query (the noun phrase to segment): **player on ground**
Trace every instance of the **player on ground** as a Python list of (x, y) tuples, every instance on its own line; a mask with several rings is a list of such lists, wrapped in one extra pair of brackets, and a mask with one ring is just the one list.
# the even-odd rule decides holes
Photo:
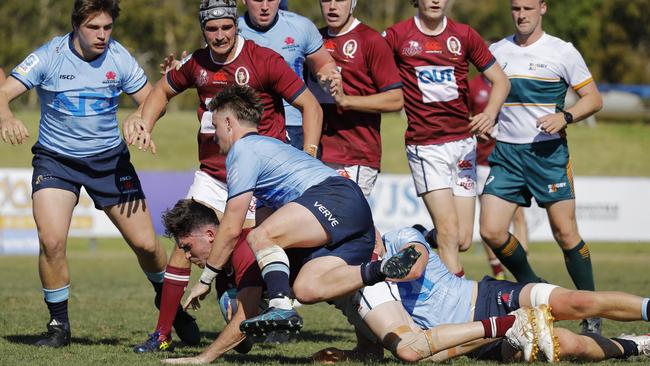
[[(336, 70), (334, 61), (327, 51), (323, 48), (323, 40), (316, 27), (309, 19), (289, 11), (279, 10), (280, 0), (242, 0), (247, 10), (243, 17), (239, 18), (239, 32), (245, 38), (251, 40), (261, 46), (271, 48), (282, 56), (289, 66), (302, 80), (304, 73), (304, 63), (312, 71), (321, 83)], [(286, 129), (290, 145), (303, 150), (316, 157), (321, 135), (322, 121), (303, 120), (300, 110), (291, 105), (290, 101), (284, 100)]]
[[(511, 12), (517, 33), (492, 45), (491, 49), (511, 81), (512, 89), (499, 115), (499, 130), (496, 146), (489, 159), (491, 169), (481, 201), (480, 230), (483, 240), (488, 243), (502, 263), (522, 282), (538, 282), (539, 278), (529, 265), (526, 255), (517, 238), (509, 233), (509, 224), (517, 206), (530, 206), (532, 197), (546, 210), (554, 237), (562, 249), (569, 274), (578, 290), (595, 290), (589, 248), (579, 235), (575, 213), (575, 197), (572, 173), (566, 136), (566, 128), (569, 123), (579, 121), (596, 112), (602, 107), (602, 98), (582, 57), (572, 44), (547, 34), (542, 30), (542, 18), (548, 9), (544, 0), (511, 0)], [(563, 103), (569, 85), (580, 95), (580, 101), (565, 111)], [(583, 321), (583, 331), (598, 332), (600, 327), (598, 318)]]
[(322, 155), (321, 160), (341, 174), (355, 181), (361, 188), (365, 196), (369, 196), (376, 181), (381, 161), (381, 140), (380, 131), (381, 113), (399, 111), (403, 105), (402, 84), (391, 51), (379, 33), (362, 23), (353, 16), (356, 0), (320, 0), (321, 12), (328, 26), (320, 30), (327, 51), (332, 55), (340, 72), (335, 77), (336, 90), (333, 95), (327, 90), (323, 90), (317, 81), (311, 78), (308, 85), (321, 104), (323, 111), (323, 134), (321, 138)]
[(34, 169), (32, 183), (33, 212), (38, 232), (40, 247), (38, 266), (46, 304), (50, 314), (47, 335), (36, 342), (37, 346), (59, 347), (69, 345), (71, 332), (68, 311), (68, 301), (70, 294), (70, 278), (66, 254), (67, 237), (74, 208), (77, 204), (81, 187), (85, 188), (97, 209), (103, 210), (119, 230), (137, 257), (140, 266), (156, 290), (156, 302), (160, 297), (166, 261), (165, 250), (157, 241), (145, 197), (125, 143), (121, 138), (116, 115), (120, 95), (127, 92), (140, 106), (152, 88), (146, 76), (129, 51), (110, 36), (120, 11), (118, 0), (75, 0), (71, 17), (73, 31), (63, 36), (56, 37), (29, 55), (0, 87), (0, 129), (3, 141), (18, 144), (25, 143), (30, 136), (22, 121), (14, 117), (8, 103), (33, 87), (37, 88), (41, 104), (41, 114), (38, 140), (32, 148)]
[(209, 104), (221, 152), (227, 154), (228, 192), (229, 197), (219, 231), (200, 281), (192, 289), (186, 304), (195, 303), (210, 290), (210, 284), (216, 275), (223, 270), (241, 233), (246, 208), (254, 195), (257, 200), (258, 207), (263, 206), (267, 218), (248, 234), (247, 239), (261, 270), (269, 295), (269, 308), (261, 315), (243, 322), (241, 328), (248, 334), (264, 334), (277, 329), (297, 331), (302, 327), (302, 320), (292, 307), (289, 279), (289, 260), (284, 248), (299, 248), (307, 252), (310, 259), (297, 276), (293, 285), (293, 294), (302, 303), (315, 303), (346, 294), (363, 286), (383, 281), (386, 277), (399, 278), (409, 270), (416, 257), (410, 248), (389, 262), (370, 261), (374, 245), (374, 227), (370, 209), (359, 187), (349, 179), (342, 177), (315, 158), (271, 138), (258, 135), (256, 126), (260, 123), (262, 109), (254, 90), (236, 85), (218, 94)]
[[(243, 229), (227, 265), (229, 276), (218, 276), (216, 283), (220, 307), (228, 324), (210, 346), (198, 356), (187, 358), (164, 360), (168, 363), (191, 364), (212, 362), (231, 349), (247, 352), (252, 344), (242, 347), (249, 339), (240, 330), (240, 322), (257, 314), (264, 284), (255, 258), (245, 239), (250, 229)], [(215, 242), (219, 226), (219, 221), (213, 211), (192, 200), (180, 200), (180, 201), (163, 215), (167, 235), (173, 238), (192, 263), (205, 268), (208, 256)], [(440, 332), (444, 330), (445, 339), (436, 339), (436, 347), (442, 349), (454, 346), (473, 339), (479, 339), (485, 336), (485, 328), (481, 322), (475, 322), (470, 324), (442, 326), (437, 328)], [(310, 251), (290, 249), (286, 252), (291, 259), (291, 271), (300, 272), (304, 264), (326, 252), (322, 251), (306, 256)], [(502, 336), (506, 329), (503, 324), (514, 324), (515, 316), (500, 317), (498, 329), (494, 332), (494, 336)], [(526, 315), (517, 318), (517, 329), (528, 328), (528, 333), (533, 332)], [(325, 255), (338, 256), (342, 254), (342, 246)], [(236, 287), (236, 296), (227, 288), (231, 285)], [(493, 337), (491, 328), (488, 337)], [(408, 352), (408, 348), (401, 353)], [(382, 281), (381, 285), (387, 285)], [(399, 307), (404, 311), (398, 302)]]
[[(469, 249), (472, 238), (476, 193), (475, 140), (474, 134), (486, 134), (492, 129), (499, 109), (509, 91), (509, 83), (479, 34), (468, 25), (456, 23), (444, 15), (448, 0), (410, 0), (418, 9), (416, 16), (389, 27), (385, 36), (395, 56), (403, 84), (408, 127), (405, 135), (407, 155), (417, 194), (422, 197), (437, 231), (435, 235), (441, 258), (451, 272), (460, 276), (464, 275), (457, 251)], [(484, 112), (470, 118), (467, 103), (467, 78), (470, 61), (493, 83), (493, 89)]]
[[(424, 236), (411, 227), (386, 233), (383, 237), (387, 258), (414, 244), (421, 255), (409, 274), (396, 284), (402, 304), (418, 328), (427, 329), (428, 339), (447, 336), (434, 329), (440, 325), (482, 320), (488, 335), (494, 330), (501, 332), (509, 327), (506, 319), (497, 320), (489, 318), (501, 316), (524, 307), (534, 307), (535, 333), (533, 337), (520, 337), (516, 334), (509, 334), (509, 338), (524, 352), (524, 359), (529, 360), (535, 359), (537, 346), (550, 360), (575, 358), (590, 360), (630, 356), (650, 351), (650, 337), (641, 336), (634, 339), (609, 339), (596, 335), (577, 335), (567, 330), (556, 329), (560, 344), (559, 350), (552, 337), (554, 317), (560, 320), (578, 319), (588, 316), (600, 316), (619, 321), (647, 320), (650, 309), (650, 299), (621, 292), (598, 292), (569, 290), (548, 284), (526, 284), (501, 281), (486, 277), (480, 282), (466, 280), (452, 275), (425, 241)], [(434, 355), (440, 348), (428, 347), (427, 342), (418, 343), (413, 352), (396, 352), (395, 345), (390, 343), (397, 337), (404, 340), (413, 338), (412, 327), (395, 305), (400, 303), (386, 286), (377, 286), (362, 289), (363, 303), (358, 296), (347, 309), (348, 317), (351, 309), (358, 312), (379, 339), (398, 357), (407, 361), (414, 361)], [(474, 357), (501, 359), (501, 344), (496, 342), (474, 352)], [(469, 352), (481, 344), (476, 344), (458, 348), (435, 355), (434, 359), (439, 360)]]
[[(271, 50), (260, 46), (237, 35), (237, 13), (235, 0), (203, 0), (200, 6), (199, 16), (201, 27), (207, 46), (196, 51), (179, 66), (171, 69), (157, 84), (143, 107), (142, 118), (133, 122), (138, 128), (126, 132), (125, 136), (128, 143), (137, 143), (145, 150), (150, 147), (151, 133), (160, 111), (164, 109), (170, 99), (190, 88), (196, 88), (200, 101), (197, 112), (200, 124), (197, 136), (200, 168), (187, 195), (215, 210), (220, 218), (225, 210), (227, 196), (225, 158), (219, 154), (219, 146), (213, 139), (212, 113), (206, 107), (216, 93), (231, 85), (246, 85), (260, 92), (264, 107), (263, 120), (259, 127), (260, 134), (277, 138), (284, 141), (286, 135), (282, 110), (282, 98), (289, 101), (301, 111), (307, 124), (322, 120), (322, 113), (317, 101), (299, 78), (279, 55)], [(135, 352), (147, 352), (167, 349), (171, 342), (171, 325), (177, 308), (190, 277), (190, 263), (179, 248), (175, 248), (170, 258), (166, 276), (161, 309), (156, 329), (145, 343), (134, 348)], [(249, 201), (245, 226), (251, 226), (255, 217), (254, 208)]]
[[(489, 95), (492, 87), (488, 79), (480, 74), (474, 77), (469, 83), (469, 108), (471, 115), (476, 115), (483, 111), (489, 99)], [(477, 151), (476, 155), (477, 177), (477, 194), (481, 197), (490, 170), (488, 161), (488, 157), (496, 143), (495, 138), (477, 138)], [(524, 250), (527, 251), (528, 235), (528, 230), (524, 214), (523, 208), (519, 208), (515, 213), (512, 221), (513, 231), (516, 237), (519, 238)], [(493, 276), (497, 279), (505, 279), (505, 272), (501, 263), (488, 245), (483, 243), (489, 263), (493, 272)]]

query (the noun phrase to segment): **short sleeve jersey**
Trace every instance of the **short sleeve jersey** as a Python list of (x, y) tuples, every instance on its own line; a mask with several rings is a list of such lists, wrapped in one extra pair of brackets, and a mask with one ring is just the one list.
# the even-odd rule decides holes
[(238, 240), (230, 258), (234, 273), (235, 284), (238, 290), (240, 290), (246, 287), (256, 287), (254, 286), (264, 287), (264, 282), (262, 279), (261, 272), (254, 254), (246, 240), (247, 236), (251, 229), (244, 229)]
[(405, 95), (405, 109), (408, 121), (408, 127), (405, 135), (406, 143), (410, 145), (427, 145), (459, 140), (470, 136), (469, 125), (468, 94), (468, 73), (470, 61), (481, 73), (496, 62), (480, 35), (468, 25), (455, 22), (445, 17), (442, 32), (435, 36), (422, 33), (419, 17), (416, 16), (389, 27), (385, 32), (385, 36), (395, 56)]
[(326, 166), (320, 161), (297, 149), (276, 139), (254, 134), (249, 134), (235, 142), (228, 153), (226, 164), (227, 169), (228, 199), (238, 196), (244, 193), (252, 191), (257, 200), (258, 205), (276, 209), (300, 196), (309, 188), (320, 183), (329, 177), (338, 176), (336, 171)]
[(212, 124), (212, 113), (207, 110), (207, 106), (214, 96), (228, 86), (237, 84), (246, 85), (256, 90), (265, 109), (258, 130), (260, 134), (277, 138), (283, 141), (286, 139), (286, 133), (283, 113), (282, 98), (293, 101), (305, 90), (305, 83), (292, 71), (278, 54), (271, 50), (257, 45), (240, 37), (237, 42), (238, 46), (236, 58), (227, 64), (213, 62), (208, 48), (199, 49), (186, 58), (179, 69), (170, 71), (167, 75), (167, 82), (177, 94), (189, 88), (196, 88), (200, 99), (200, 103), (197, 112), (200, 125), (197, 138), (200, 165), (200, 169), (221, 181), (226, 180), (225, 160), (213, 138), (215, 130)]
[(564, 133), (548, 134), (537, 129), (537, 120), (546, 115), (556, 113), (558, 107), (563, 108), (565, 96), (569, 85), (576, 91), (594, 80), (581, 55), (572, 44), (544, 33), (541, 38), (531, 45), (523, 47), (516, 44), (512, 35), (492, 45), (491, 49), (510, 81), (512, 87), (499, 115), (499, 133), (496, 140), (511, 143), (529, 143), (556, 139), (564, 137)]
[[(245, 38), (253, 41), (261, 46), (269, 48), (280, 54), (292, 70), (302, 79), (304, 68), (304, 63), (307, 56), (319, 50), (323, 44), (322, 38), (316, 27), (309, 19), (289, 11), (279, 10), (275, 20), (269, 29), (263, 30), (256, 28), (249, 19), (247, 14), (239, 18), (238, 25), (240, 34)], [(302, 113), (290, 104), (291, 100), (284, 99), (284, 105), (286, 125), (291, 126), (302, 126)]]
[[(492, 88), (490, 82), (482, 75), (476, 75), (469, 83), (469, 103), (470, 115), (475, 115), (483, 112), (488, 102), (491, 89)], [(487, 140), (478, 139), (477, 144), (477, 149), (476, 164), (479, 165), (485, 166), (489, 165), (488, 161), (488, 157), (496, 144), (496, 140), (491, 138)]]
[[(402, 85), (392, 53), (386, 42), (377, 31), (355, 20), (350, 30), (344, 34), (334, 35), (329, 34), (326, 28), (321, 29), (325, 47), (334, 59), (342, 75), (344, 91), (346, 95), (367, 96), (398, 88)], [(381, 160), (380, 113), (368, 113), (350, 110), (340, 110), (329, 93), (324, 92), (311, 75), (307, 84), (319, 101), (323, 110), (323, 132), (321, 138), (322, 161), (346, 165), (361, 165), (379, 169)]]
[(425, 329), (431, 328), (441, 324), (471, 322), (470, 316), (472, 297), (472, 293), (474, 282), (460, 278), (449, 272), (436, 253), (429, 247), (421, 233), (412, 228), (402, 228), (384, 234), (382, 238), (386, 249), (386, 257), (389, 258), (399, 252), (410, 243), (419, 243), (427, 249), (429, 257), (425, 271), (420, 278), (407, 282), (397, 282), (402, 304), (405, 309), (412, 317), (416, 324)]
[(36, 87), (40, 100), (41, 112), (38, 141), (49, 149), (62, 154), (74, 157), (87, 157), (112, 149), (120, 144), (121, 140), (117, 117), (119, 97), (122, 93), (135, 94), (147, 85), (147, 76), (126, 48), (111, 38), (104, 52), (93, 61), (86, 61), (75, 50), (72, 41), (72, 33), (53, 39), (32, 53), (12, 71), (11, 76), (18, 80), (28, 89)]

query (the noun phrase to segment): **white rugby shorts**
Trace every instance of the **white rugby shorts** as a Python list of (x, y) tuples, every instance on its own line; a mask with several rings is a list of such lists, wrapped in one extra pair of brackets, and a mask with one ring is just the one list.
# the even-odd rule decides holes
[(481, 195), (490, 172), (490, 168), (489, 166), (481, 165), (477, 165), (477, 195)]
[(357, 165), (346, 165), (335, 163), (324, 163), (329, 167), (337, 171), (338, 174), (354, 181), (361, 189), (365, 197), (369, 197), (376, 182), (379, 172), (378, 170), (367, 166)]
[(408, 161), (418, 196), (439, 189), (451, 188), (454, 196), (471, 197), (476, 196), (476, 137), (470, 137), (461, 140), (431, 145), (407, 145), (406, 149)]
[[(186, 196), (186, 200), (191, 198), (219, 212), (224, 213), (228, 195), (227, 187), (226, 183), (222, 182), (199, 170), (195, 172), (194, 180)], [(253, 197), (246, 215), (246, 219), (255, 220), (255, 213), (256, 201)]]

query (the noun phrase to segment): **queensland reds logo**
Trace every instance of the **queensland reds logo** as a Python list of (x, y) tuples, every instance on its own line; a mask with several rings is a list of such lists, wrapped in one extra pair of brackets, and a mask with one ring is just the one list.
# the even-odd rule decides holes
[(343, 53), (346, 57), (350, 58), (354, 58), (354, 54), (356, 53), (358, 45), (356, 41), (356, 40), (351, 39), (346, 42), (343, 47)]
[(200, 71), (196, 82), (197, 86), (201, 87), (207, 84), (208, 82), (208, 74), (206, 70), (202, 69)]
[(422, 48), (420, 44), (416, 41), (411, 41), (407, 42), (409, 43), (408, 47), (406, 47), (402, 49), (402, 53), (407, 56), (414, 56), (422, 52)]
[(447, 40), (447, 47), (449, 51), (453, 54), (458, 56), (462, 55), (461, 44), (459, 40), (454, 36), (450, 36)]
[(237, 69), (235, 73), (235, 80), (238, 85), (247, 85), (250, 78), (250, 74), (246, 68), (242, 66)]

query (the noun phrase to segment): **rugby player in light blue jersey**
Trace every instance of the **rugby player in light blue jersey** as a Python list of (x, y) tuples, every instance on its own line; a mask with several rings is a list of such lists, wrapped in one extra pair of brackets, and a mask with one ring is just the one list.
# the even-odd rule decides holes
[(289, 279), (289, 260), (284, 249), (304, 250), (304, 265), (293, 284), (294, 295), (301, 303), (314, 303), (331, 299), (348, 293), (363, 286), (380, 282), (387, 278), (402, 278), (418, 257), (412, 247), (386, 261), (371, 261), (375, 240), (375, 230), (369, 206), (359, 187), (352, 181), (339, 175), (316, 159), (278, 140), (257, 134), (257, 127), (260, 122), (262, 107), (254, 90), (245, 86), (236, 85), (224, 89), (209, 104), (221, 153), (227, 154), (226, 163), (228, 191), (228, 199), (220, 227), (200, 280), (192, 289), (184, 307), (196, 306), (209, 290), (211, 282), (224, 268), (241, 233), (247, 207), (254, 196), (257, 200), (258, 217), (265, 217), (246, 237), (259, 265), (269, 296), (269, 308), (264, 313), (242, 322), (240, 329), (247, 334), (263, 335), (271, 331), (298, 331), (302, 326), (302, 320), (292, 307)]
[[(240, 33), (244, 38), (249, 39), (261, 46), (269, 48), (280, 54), (299, 77), (304, 78), (304, 63), (306, 62), (309, 70), (315, 72), (322, 85), (336, 71), (336, 65), (334, 60), (323, 46), (323, 40), (316, 26), (308, 19), (295, 13), (278, 9), (282, 6), (280, 0), (242, 0), (247, 9), (245, 15), (239, 18), (238, 25)], [(322, 125), (322, 120), (315, 124), (311, 121), (303, 123), (301, 112), (285, 100), (284, 105), (287, 134), (291, 145), (299, 149), (303, 149), (312, 155), (316, 156), (320, 140)]]
[[(457, 277), (449, 272), (439, 257), (425, 241), (426, 232), (420, 232), (410, 227), (385, 233), (382, 238), (385, 252), (379, 254), (389, 257), (413, 246), (421, 255), (410, 272), (396, 284), (399, 295), (391, 294), (391, 286), (380, 284), (359, 290), (350, 305), (342, 306), (352, 323), (359, 327), (359, 317), (378, 339), (400, 359), (412, 362), (431, 357), (437, 361), (472, 351), (472, 356), (481, 359), (503, 360), (507, 353), (502, 347), (504, 343), (494, 343), (477, 349), (481, 344), (468, 345), (442, 353), (440, 339), (470, 336), (475, 333), (449, 333), (451, 328), (437, 328), (442, 325), (481, 321), (484, 327), (485, 338), (505, 335), (514, 346), (524, 352), (522, 356), (526, 361), (536, 360), (538, 348), (550, 362), (561, 359), (599, 360), (611, 358), (625, 358), (640, 354), (650, 355), (650, 335), (620, 337), (609, 339), (596, 335), (577, 335), (565, 329), (554, 328), (553, 320), (576, 320), (588, 316), (599, 316), (618, 321), (648, 320), (650, 309), (650, 299), (622, 292), (599, 292), (570, 290), (546, 283), (515, 283), (486, 277), (479, 282)], [(519, 330), (508, 332), (513, 323), (502, 317), (513, 311), (525, 316), (536, 325), (533, 336), (521, 337)], [(348, 352), (330, 349), (328, 353), (320, 351), (318, 357), (346, 354), (355, 357)], [(411, 319), (404, 317), (398, 306), (399, 300)], [(522, 314), (521, 309), (532, 309), (528, 314)], [(424, 336), (422, 330), (430, 341), (421, 341)], [(419, 329), (412, 329), (413, 321)], [(358, 317), (349, 312), (358, 312)]]
[(55, 38), (32, 53), (12, 71), (10, 76), (0, 87), (0, 128), (3, 141), (18, 144), (25, 143), (30, 136), (22, 121), (14, 117), (8, 103), (30, 89), (36, 88), (40, 99), (41, 113), (38, 141), (34, 145), (32, 190), (33, 212), (40, 241), (39, 272), (45, 299), (51, 318), (47, 326), (49, 334), (35, 343), (39, 346), (59, 347), (70, 344), (70, 329), (68, 311), (70, 279), (66, 255), (66, 243), (73, 211), (78, 201), (81, 187), (85, 187), (96, 208), (104, 211), (119, 230), (136, 255), (140, 266), (154, 286), (158, 297), (161, 291), (166, 261), (165, 250), (157, 241), (143, 191), (126, 146), (120, 135), (116, 114), (120, 95), (127, 92), (140, 105), (152, 89), (142, 69), (126, 48), (111, 38), (114, 23), (119, 14), (119, 0), (75, 0), (72, 15), (73, 32)]

